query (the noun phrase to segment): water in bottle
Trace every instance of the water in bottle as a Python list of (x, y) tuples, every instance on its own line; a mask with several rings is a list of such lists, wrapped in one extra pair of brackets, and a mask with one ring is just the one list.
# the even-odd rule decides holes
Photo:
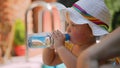
[[(49, 33), (44, 32), (42, 33), (38, 33), (29, 35), (28, 40), (28, 47), (33, 48), (44, 48), (48, 47), (54, 43), (54, 42), (51, 37), (51, 34)], [(65, 40), (68, 41), (70, 40), (70, 38), (69, 34), (65, 34)]]

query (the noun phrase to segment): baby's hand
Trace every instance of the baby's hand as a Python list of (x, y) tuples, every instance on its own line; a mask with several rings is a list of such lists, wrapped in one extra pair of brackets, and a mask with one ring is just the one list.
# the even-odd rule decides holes
[(55, 30), (52, 34), (52, 38), (54, 39), (54, 47), (55, 49), (61, 47), (62, 45), (63, 47), (65, 42), (65, 38), (64, 34), (62, 34), (58, 29), (56, 32)]

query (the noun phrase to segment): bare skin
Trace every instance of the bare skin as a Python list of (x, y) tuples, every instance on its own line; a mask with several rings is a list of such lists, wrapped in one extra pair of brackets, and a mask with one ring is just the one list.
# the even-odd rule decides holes
[(45, 48), (43, 52), (43, 62), (46, 64), (51, 66), (56, 65), (62, 63), (64, 63), (65, 64), (67, 68), (76, 68), (76, 64), (78, 55), (84, 50), (94, 43), (95, 43), (95, 38), (92, 33), (91, 29), (88, 24), (80, 24), (82, 25), (75, 24), (71, 21), (68, 21), (68, 24), (67, 31), (70, 36), (71, 40), (70, 38), (70, 42), (75, 46), (73, 46), (71, 51), (68, 50), (65, 46), (65, 39), (64, 34), (63, 34), (58, 30), (54, 31), (52, 34), (52, 38), (54, 38), (54, 45), (51, 47)]
[(120, 56), (120, 27), (118, 28), (111, 33), (103, 39), (102, 39), (100, 43), (96, 44), (95, 44), (81, 53), (78, 58), (77, 63), (77, 68), (120, 68), (120, 65), (113, 66), (112, 64), (108, 64), (100, 65), (100, 62), (98, 61), (102, 61), (115, 57)]

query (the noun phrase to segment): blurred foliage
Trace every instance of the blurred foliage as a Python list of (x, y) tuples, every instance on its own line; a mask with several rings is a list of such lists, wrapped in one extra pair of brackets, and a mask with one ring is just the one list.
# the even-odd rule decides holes
[(110, 27), (109, 31), (111, 32), (112, 31), (115, 29), (119, 26), (120, 26), (120, 3), (119, 5), (120, 1), (120, 0), (104, 0), (106, 4), (109, 9), (112, 16)]
[(21, 19), (17, 19), (15, 22), (15, 29), (14, 42), (15, 45), (20, 45), (25, 44), (25, 27), (24, 23)]

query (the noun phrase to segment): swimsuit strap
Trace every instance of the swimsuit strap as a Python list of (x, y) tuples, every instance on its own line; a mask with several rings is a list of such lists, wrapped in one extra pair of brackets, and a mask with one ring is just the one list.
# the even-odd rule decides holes
[(72, 44), (67, 41), (65, 41), (65, 46), (68, 50), (72, 51), (73, 45), (74, 44)]

